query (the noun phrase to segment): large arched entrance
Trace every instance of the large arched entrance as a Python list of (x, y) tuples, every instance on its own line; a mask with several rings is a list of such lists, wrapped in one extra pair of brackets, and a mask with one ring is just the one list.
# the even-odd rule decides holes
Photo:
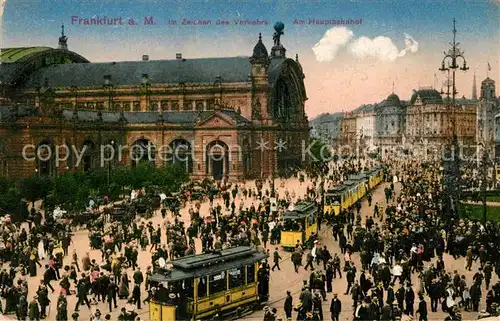
[(83, 151), (83, 155), (82, 162), (83, 170), (85, 173), (90, 171), (91, 169), (95, 167), (95, 163), (97, 162), (96, 152), (96, 148), (94, 142), (90, 140), (85, 140), (83, 144), (82, 143)]
[(174, 139), (169, 145), (167, 156), (167, 162), (171, 164), (177, 165), (181, 164), (185, 169), (187, 173), (192, 173), (193, 169), (193, 153), (191, 145), (187, 140), (183, 139)]
[(132, 162), (132, 168), (136, 168), (139, 164), (147, 164), (152, 167), (156, 166), (155, 165), (155, 146), (150, 140), (145, 138), (142, 138), (135, 141), (131, 146), (131, 150), (130, 154)]
[(54, 149), (52, 143), (47, 139), (42, 141), (37, 145), (36, 152), (36, 162), (37, 160), (36, 170), (40, 176), (50, 176), (54, 175), (55, 171), (54, 153)]
[(230, 159), (229, 154), (229, 150), (228, 145), (221, 141), (217, 140), (207, 145), (206, 154), (206, 173), (210, 176), (212, 176), (214, 180), (220, 180), (227, 177), (229, 173), (229, 163)]

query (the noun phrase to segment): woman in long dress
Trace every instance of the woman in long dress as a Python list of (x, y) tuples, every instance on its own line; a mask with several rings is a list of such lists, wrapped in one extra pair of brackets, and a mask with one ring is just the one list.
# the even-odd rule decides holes
[(128, 297), (129, 293), (129, 281), (126, 272), (124, 272), (121, 276), (121, 278), (119, 288), (118, 295), (120, 299), (125, 299)]
[(38, 243), (38, 257), (42, 260), (44, 260), (46, 256), (45, 248), (44, 243), (43, 237)]

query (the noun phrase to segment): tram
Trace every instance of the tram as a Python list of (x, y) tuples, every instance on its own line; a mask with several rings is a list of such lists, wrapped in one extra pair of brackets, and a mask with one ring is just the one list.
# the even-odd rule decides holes
[(150, 278), (151, 286), (156, 288), (156, 292), (149, 304), (150, 320), (161, 321), (195, 320), (209, 318), (215, 315), (221, 316), (235, 310), (238, 314), (251, 311), (259, 304), (268, 300), (269, 294), (269, 284), (263, 268), (259, 268), (260, 263), (267, 258), (267, 254), (260, 252), (253, 248), (246, 246), (240, 246), (222, 250), (218, 252), (189, 256), (168, 262), (172, 265), (167, 268), (160, 268)]
[(283, 229), (281, 232), (280, 245), (286, 249), (294, 248), (298, 241), (304, 244), (313, 240), (317, 235), (318, 228), (317, 221), (317, 211), (318, 209), (316, 203), (312, 202), (303, 202), (295, 205), (295, 209), (286, 211), (283, 215)]
[(342, 184), (326, 191), (324, 198), (324, 202), (323, 211), (326, 215), (328, 213), (331, 215), (338, 215), (343, 209), (348, 209), (364, 197), (366, 193), (378, 185), (383, 179), (383, 171), (381, 167), (376, 167), (376, 168), (368, 172), (350, 176), (348, 180), (343, 182)]

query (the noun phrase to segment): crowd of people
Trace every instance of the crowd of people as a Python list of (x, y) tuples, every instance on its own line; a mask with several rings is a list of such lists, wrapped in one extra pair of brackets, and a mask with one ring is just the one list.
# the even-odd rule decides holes
[[(255, 184), (212, 184), (202, 187), (206, 200), (188, 201), (193, 190), (186, 190), (187, 219), (182, 217), (179, 207), (164, 205), (154, 218), (156, 222), (136, 215), (133, 211), (124, 211), (124, 216), (115, 216), (108, 210), (97, 209), (87, 226), (89, 241), (87, 252), (69, 251), (75, 237), (69, 223), (32, 209), (29, 221), (22, 224), (15, 224), (6, 216), (1, 225), (2, 239), (0, 243), (0, 290), (5, 303), (1, 308), (1, 313), (15, 315), (18, 320), (38, 320), (48, 318), (53, 305), (57, 321), (78, 319), (81, 305), (86, 305), (93, 320), (111, 319), (114, 310), (119, 310), (118, 320), (138, 320), (140, 311), (147, 302), (155, 297), (158, 290), (150, 285), (149, 277), (167, 261), (181, 257), (241, 245), (250, 245), (268, 252), (272, 280), (274, 273), (282, 273), (284, 257), (279, 249), (281, 230), (288, 228), (282, 218), (289, 206), (305, 200), (318, 203), (318, 228), (329, 231), (338, 245), (323, 242), (322, 236), (307, 244), (298, 242), (291, 256), (294, 271), (309, 270), (310, 274), (299, 294), (289, 291), (284, 299), (283, 312), (275, 305), (264, 309), (264, 321), (295, 316), (297, 320), (340, 320), (343, 312), (351, 306), (355, 320), (399, 320), (404, 314), (426, 320), (437, 311), (445, 312), (448, 320), (460, 320), (462, 311), (485, 311), (491, 315), (497, 315), (500, 302), (500, 240), (499, 225), (460, 218), (443, 210), (444, 198), (441, 185), (441, 172), (438, 166), (393, 161), (385, 170), (384, 197), (373, 201), (376, 191), (368, 191), (367, 202), (361, 202), (337, 215), (322, 212), (322, 192), (375, 163), (352, 160), (331, 164), (320, 171), (298, 174), (300, 184), (307, 185), (303, 194), (284, 188), (284, 180), (259, 181)], [(468, 270), (475, 269), (472, 279), (445, 263), (447, 254)], [(151, 260), (145, 269), (138, 258), (147, 252), (151, 253)], [(345, 279), (347, 285), (341, 289), (333, 284), (337, 278)], [(75, 308), (68, 307), (68, 296), (76, 296)], [(29, 280), (40, 279), (36, 289), (29, 289)], [(100, 250), (100, 258), (92, 258), (88, 251)], [(202, 210), (202, 201), (209, 202), (208, 210)], [(347, 296), (353, 299), (351, 303), (340, 301)]]

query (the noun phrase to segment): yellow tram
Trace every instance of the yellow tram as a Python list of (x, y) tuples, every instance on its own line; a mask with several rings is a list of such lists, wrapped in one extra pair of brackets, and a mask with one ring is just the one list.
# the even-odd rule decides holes
[(298, 241), (304, 244), (313, 236), (317, 235), (317, 205), (313, 202), (301, 202), (303, 203), (296, 204), (293, 210), (286, 211), (283, 215), (284, 224), (281, 233), (280, 244), (285, 248), (294, 248)]
[[(196, 320), (213, 316), (217, 314), (221, 316), (235, 310), (240, 313), (242, 308), (247, 308), (262, 302), (267, 301), (268, 297), (268, 281), (262, 281), (259, 275), (259, 265), (261, 261), (267, 258), (266, 254), (246, 245), (222, 250), (220, 252), (188, 256), (169, 262), (172, 266), (167, 269), (159, 269), (159, 273), (153, 274), (150, 279), (151, 285), (157, 288), (156, 294), (149, 304), (150, 321), (163, 321)], [(267, 294), (261, 291), (267, 285)]]
[(346, 181), (332, 189), (327, 190), (324, 196), (324, 205), (323, 210), (324, 214), (337, 215), (343, 210), (348, 209), (365, 196), (367, 192), (378, 185), (383, 179), (383, 173), (382, 168), (378, 167), (364, 174), (353, 175)]

